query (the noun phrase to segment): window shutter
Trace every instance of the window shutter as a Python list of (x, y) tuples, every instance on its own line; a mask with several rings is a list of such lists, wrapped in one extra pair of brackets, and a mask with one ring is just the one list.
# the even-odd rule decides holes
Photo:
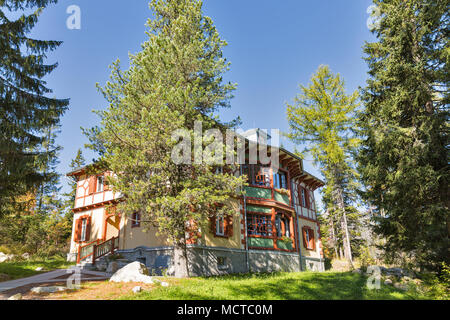
[(233, 235), (233, 216), (226, 216), (226, 218), (224, 220), (225, 235), (228, 237), (232, 237)]
[(74, 239), (75, 242), (79, 242), (81, 237), (81, 219), (77, 219), (75, 222)]
[(91, 176), (89, 179), (89, 189), (88, 194), (90, 195), (94, 193), (95, 193), (96, 189), (95, 191), (96, 185), (96, 180), (97, 180), (96, 176)]
[(310, 209), (308, 208), (310, 208), (309, 199), (309, 192), (305, 187), (304, 189), (305, 198), (305, 202), (306, 208)]
[(91, 217), (87, 217), (86, 220), (87, 220), (86, 223), (86, 233), (85, 240), (86, 242), (90, 241), (91, 225)]
[(216, 218), (217, 217), (213, 216), (209, 218), (210, 222), (210, 230), (213, 235), (216, 235)]
[(308, 248), (306, 233), (307, 232), (309, 231), (305, 228), (307, 227), (303, 227), (302, 229), (303, 241), (303, 246), (306, 248)]

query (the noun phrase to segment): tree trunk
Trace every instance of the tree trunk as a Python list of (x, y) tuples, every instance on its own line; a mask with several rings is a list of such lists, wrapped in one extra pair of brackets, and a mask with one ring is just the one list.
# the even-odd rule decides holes
[(333, 171), (334, 171), (334, 186), (333, 195), (335, 202), (342, 213), (342, 218), (341, 222), (342, 228), (344, 232), (344, 253), (352, 269), (354, 268), (353, 263), (351, 247), (350, 242), (350, 237), (348, 229), (348, 225), (343, 194), (343, 190), (341, 185), (337, 182), (341, 180), (339, 178), (340, 176), (339, 169), (335, 167)]
[(174, 265), (175, 277), (178, 278), (188, 278), (189, 276), (189, 272), (188, 259), (186, 243), (185, 239), (179, 241), (175, 241), (174, 246), (174, 259), (173, 263)]

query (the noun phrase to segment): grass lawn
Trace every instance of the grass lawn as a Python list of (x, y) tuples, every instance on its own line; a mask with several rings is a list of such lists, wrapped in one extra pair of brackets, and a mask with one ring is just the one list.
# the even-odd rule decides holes
[[(12, 280), (32, 276), (41, 273), (47, 272), (52, 270), (66, 268), (74, 264), (69, 262), (62, 258), (52, 258), (54, 259), (42, 260), (32, 260), (16, 262), (6, 262), (0, 263), (0, 274), (7, 274), (11, 278), (8, 280)], [(41, 271), (36, 271), (35, 269), (42, 266), (43, 270)]]
[(171, 284), (168, 288), (159, 286), (149, 291), (145, 291), (138, 294), (130, 294), (120, 297), (120, 299), (133, 300), (176, 300), (180, 299), (193, 300), (308, 300), (370, 300), (415, 299), (426, 298), (412, 295), (383, 284), (379, 290), (369, 290), (366, 286), (367, 276), (349, 272), (327, 272), (321, 273), (304, 272), (298, 273), (253, 274), (247, 275), (234, 275), (218, 277), (182, 279), (164, 279)]

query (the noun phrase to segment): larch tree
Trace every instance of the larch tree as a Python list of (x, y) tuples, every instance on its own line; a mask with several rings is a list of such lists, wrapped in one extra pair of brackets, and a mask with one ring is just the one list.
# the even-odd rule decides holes
[(359, 141), (351, 135), (351, 130), (354, 125), (353, 115), (358, 107), (358, 93), (356, 92), (349, 96), (345, 94), (344, 83), (339, 74), (334, 76), (327, 66), (322, 65), (312, 77), (309, 86), (300, 85), (300, 93), (294, 100), (294, 104), (287, 104), (287, 117), (289, 122), (290, 130), (287, 136), (295, 143), (304, 145), (303, 154), (308, 152), (312, 155), (315, 162), (320, 165), (321, 171), (326, 180), (324, 192), (328, 200), (325, 204), (331, 216), (338, 217), (339, 224), (343, 234), (343, 244), (345, 256), (351, 267), (353, 263), (348, 218), (349, 207), (354, 200), (354, 189), (356, 185), (356, 175), (352, 161), (351, 152)]
[(399, 253), (408, 253), (417, 266), (437, 270), (441, 262), (449, 262), (449, 245), (450, 225), (449, 204), (450, 200), (449, 185), (449, 125), (448, 121), (449, 77), (449, 0), (374, 0), (380, 14), (373, 32), (377, 38), (376, 42), (366, 43), (364, 48), (370, 76), (361, 96), (365, 106), (359, 117), (359, 134), (363, 140), (358, 158), (359, 168), (365, 187), (364, 197), (374, 208), (379, 217), (376, 224), (378, 233), (386, 239), (385, 249), (393, 256)]
[[(175, 276), (180, 277), (189, 276), (187, 245), (189, 234), (195, 238), (201, 230), (208, 229), (209, 218), (217, 214), (235, 216), (236, 210), (230, 201), (231, 197), (237, 196), (244, 179), (224, 170), (224, 174), (214, 174), (214, 165), (209, 161), (192, 161), (191, 146), (186, 151), (189, 162), (179, 163), (173, 160), (172, 154), (180, 140), (174, 133), (184, 130), (187, 140), (198, 139), (202, 132), (196, 131), (200, 122), (203, 130), (232, 127), (233, 123), (221, 123), (216, 114), (221, 107), (228, 107), (232, 92), (235, 88), (234, 84), (223, 82), (222, 75), (229, 69), (229, 64), (223, 56), (222, 49), (227, 43), (220, 38), (211, 18), (202, 14), (202, 2), (197, 0), (154, 0), (149, 3), (155, 17), (148, 20), (147, 40), (142, 45), (142, 51), (130, 57), (130, 69), (121, 71), (118, 61), (113, 64), (111, 79), (101, 91), (110, 105), (105, 111), (98, 111), (102, 125), (85, 131), (90, 138), (92, 148), (99, 152), (101, 159), (117, 176), (109, 179), (113, 190), (120, 191), (126, 199), (125, 204), (119, 205), (118, 212), (124, 214), (141, 213), (141, 221), (145, 226), (157, 226), (159, 235), (163, 235), (174, 247)], [(203, 146), (212, 141), (206, 138), (194, 152), (195, 156), (202, 155)]]
[[(0, 157), (0, 216), (14, 211), (19, 203), (17, 199), (30, 192), (36, 192), (40, 186), (53, 177), (41, 170), (43, 164), (51, 161), (56, 157), (55, 150), (47, 149), (41, 145), (46, 139), (46, 130), (57, 125), (69, 102), (65, 99), (50, 98), (51, 89), (47, 87), (43, 78), (56, 68), (57, 64), (45, 64), (46, 53), (56, 49), (62, 42), (31, 39), (28, 35), (37, 22), (40, 14), (45, 7), (52, 3), (56, 3), (56, 0), (0, 0)], [(18, 18), (13, 18), (20, 10), (37, 8), (32, 14), (21, 14)]]

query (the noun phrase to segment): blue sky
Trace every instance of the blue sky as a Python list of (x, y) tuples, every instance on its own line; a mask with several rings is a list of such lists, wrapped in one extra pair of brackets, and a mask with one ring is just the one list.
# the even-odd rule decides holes
[[(239, 115), (243, 121), (242, 129), (258, 128), (288, 130), (285, 103), (291, 101), (297, 93), (299, 84), (307, 84), (311, 76), (321, 64), (328, 64), (334, 73), (340, 73), (346, 81), (347, 92), (352, 92), (365, 83), (367, 68), (362, 58), (362, 47), (365, 41), (373, 41), (374, 37), (367, 28), (367, 9), (371, 4), (370, 0), (349, 0), (345, 1), (327, 0), (306, 1), (302, 0), (204, 0), (204, 13), (212, 18), (221, 35), (229, 44), (223, 53), (232, 64), (224, 79), (238, 83), (238, 88), (231, 103), (232, 108), (221, 113), (222, 119), (229, 120)], [(151, 15), (147, 0), (120, 1), (116, 0), (60, 0), (58, 4), (48, 7), (43, 13), (38, 24), (32, 32), (32, 37), (64, 41), (63, 45), (48, 56), (48, 63), (59, 62), (59, 67), (46, 78), (49, 87), (54, 90), (54, 95), (60, 98), (70, 98), (70, 105), (61, 122), (62, 126), (57, 143), (63, 147), (58, 168), (59, 173), (66, 173), (70, 162), (78, 149), (88, 142), (81, 132), (80, 127), (91, 127), (98, 124), (99, 119), (91, 110), (104, 108), (107, 104), (95, 87), (96, 83), (104, 84), (110, 76), (108, 66), (118, 57), (124, 66), (128, 66), (128, 54), (140, 51), (140, 44), (145, 41), (145, 22)], [(65, 10), (71, 5), (78, 5), (81, 9), (81, 30), (70, 30), (65, 26), (68, 15)], [(306, 170), (320, 176), (308, 156), (304, 162)], [(91, 160), (96, 155), (88, 150), (83, 150), (87, 159)], [(286, 147), (293, 149), (293, 144), (283, 142)], [(67, 185), (64, 177), (61, 184)]]

